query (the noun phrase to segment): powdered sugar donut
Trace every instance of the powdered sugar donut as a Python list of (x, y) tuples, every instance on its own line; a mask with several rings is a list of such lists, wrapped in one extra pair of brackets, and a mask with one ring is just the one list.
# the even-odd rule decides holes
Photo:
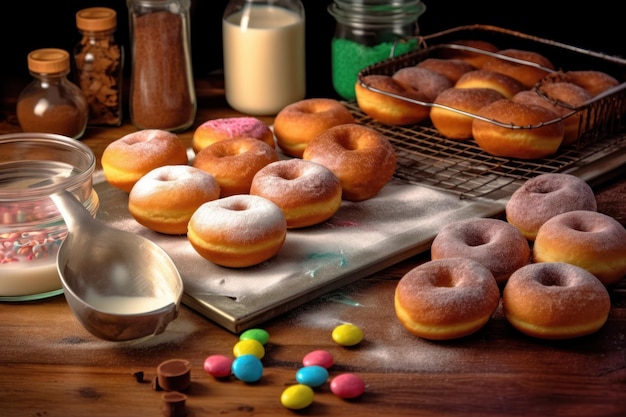
[(208, 146), (218, 141), (242, 137), (250, 137), (260, 140), (265, 143), (274, 148), (275, 144), (273, 134), (269, 127), (259, 119), (252, 117), (243, 116), (239, 117), (222, 118), (206, 121), (195, 130), (192, 140), (192, 148), (196, 154)]
[(234, 195), (206, 203), (199, 207), (189, 220), (187, 237), (193, 248), (204, 258), (218, 265), (236, 268), (249, 267), (265, 261), (276, 255), (282, 247), (286, 239), (287, 225), (285, 218), (281, 210), (277, 205), (262, 197), (251, 195)]
[(174, 165), (156, 168), (145, 175), (134, 185), (129, 194), (128, 208), (131, 215), (141, 224), (155, 231), (167, 234), (186, 234), (188, 222), (195, 210), (204, 203), (219, 198), (220, 190), (218, 183), (213, 176), (203, 171), (187, 165)]
[(333, 216), (341, 206), (342, 196), (342, 189), (339, 179), (327, 168), (321, 165), (310, 161), (295, 158), (288, 160), (283, 160), (272, 163), (259, 170), (253, 179), (249, 194), (264, 197), (278, 205), (284, 213), (288, 228), (300, 228), (317, 224)]
[(512, 273), (529, 262), (531, 252), (528, 242), (519, 230), (514, 226), (502, 220), (487, 218), (474, 218), (454, 222), (443, 227), (434, 240), (431, 247), (431, 256), (433, 260), (458, 257), (475, 260), (489, 269), (496, 281), (500, 284), (504, 283)]

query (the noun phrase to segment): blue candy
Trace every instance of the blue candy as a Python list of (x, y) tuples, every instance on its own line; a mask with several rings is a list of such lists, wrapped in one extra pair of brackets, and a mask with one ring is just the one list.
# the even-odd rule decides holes
[(296, 379), (298, 383), (312, 387), (316, 387), (320, 386), (325, 383), (328, 379), (329, 373), (327, 369), (321, 366), (315, 365), (310, 366), (306, 366), (299, 369), (296, 373)]
[(245, 354), (235, 358), (232, 364), (232, 371), (235, 377), (245, 382), (255, 382), (261, 379), (263, 372), (263, 365), (260, 359), (252, 354)]

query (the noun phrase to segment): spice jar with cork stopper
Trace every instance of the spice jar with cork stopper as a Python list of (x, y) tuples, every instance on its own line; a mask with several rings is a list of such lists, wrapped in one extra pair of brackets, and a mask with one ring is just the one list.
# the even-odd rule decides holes
[(32, 51), (28, 56), (28, 67), (33, 79), (21, 92), (18, 99), (16, 112), (19, 124), (24, 132), (54, 133), (77, 139), (83, 135), (87, 126), (88, 110), (86, 99), (78, 86), (67, 79), (70, 69), (70, 54), (63, 49), (51, 48), (45, 48)]
[(79, 31), (82, 35), (80, 42), (75, 46), (73, 56), (76, 69), (75, 80), (82, 90), (87, 100), (89, 108), (88, 125), (108, 125), (119, 126), (122, 121), (122, 105), (123, 47), (119, 45), (114, 36), (117, 26), (117, 14), (115, 10), (104, 7), (92, 7), (80, 10), (76, 14), (76, 24)]
[(138, 129), (160, 129), (175, 132), (186, 130), (194, 121), (197, 108), (191, 56), (190, 25), (190, 0), (127, 0), (130, 27), (131, 69), (129, 108), (132, 122)]

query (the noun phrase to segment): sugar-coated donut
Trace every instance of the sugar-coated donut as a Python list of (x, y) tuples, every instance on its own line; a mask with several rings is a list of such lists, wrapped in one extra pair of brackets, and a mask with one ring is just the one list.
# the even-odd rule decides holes
[(192, 165), (209, 173), (215, 177), (221, 189), (220, 196), (224, 197), (239, 194), (248, 194), (254, 175), (263, 167), (278, 160), (278, 155), (275, 149), (263, 142), (253, 138), (241, 137), (216, 142), (200, 151), (194, 159)]
[(594, 333), (606, 323), (610, 309), (610, 298), (607, 290), (597, 278), (582, 268), (566, 263), (551, 262), (530, 264), (521, 268), (512, 274), (503, 290), (502, 301), (505, 318), (517, 330), (532, 337), (555, 340), (575, 338)]
[[(445, 58), (460, 59), (470, 64), (476, 68), (481, 68), (485, 62), (490, 56), (479, 51), (476, 52), (471, 50), (447, 48), (442, 50), (441, 56)], [(458, 45), (494, 53), (500, 49), (497, 46), (490, 42), (477, 39), (459, 39), (449, 43), (454, 45)]]
[(137, 181), (144, 175), (155, 168), (167, 165), (188, 165), (188, 158), (186, 148), (183, 143), (177, 135), (168, 131), (157, 129), (147, 129), (131, 133), (109, 144), (103, 152), (101, 162), (105, 178), (109, 184), (124, 191), (129, 192)]
[(463, 337), (474, 333), (483, 327), (488, 321), (498, 306), (500, 298), (499, 288), (492, 274), (486, 267), (475, 261), (464, 258), (448, 258), (437, 260), (431, 260), (414, 268), (401, 278), (395, 290), (394, 305), (397, 318), (408, 331), (422, 338), (434, 340), (445, 340)]
[(580, 210), (597, 211), (597, 203), (592, 188), (582, 179), (570, 174), (560, 173), (545, 173), (532, 178), (526, 181), (514, 192), (506, 203), (505, 214), (507, 221), (520, 230), (523, 235), (529, 240), (534, 241), (540, 226), (554, 216), (569, 211)]
[(399, 69), (391, 76), (394, 80), (409, 90), (413, 90), (418, 92), (424, 94), (427, 102), (432, 103), (437, 96), (443, 91), (454, 86), (453, 82), (443, 75), (430, 69), (417, 66), (412, 66)]
[(554, 65), (550, 60), (538, 52), (518, 49), (506, 49), (497, 52), (499, 55), (516, 59), (524, 62), (511, 61), (505, 58), (491, 57), (485, 61), (482, 68), (486, 70), (494, 71), (505, 74), (519, 81), (527, 88), (531, 88), (544, 77), (554, 71)]
[[(431, 107), (384, 94), (365, 87), (357, 80), (355, 87), (355, 92), (357, 104), (362, 111), (373, 119), (381, 123), (389, 125), (408, 125), (418, 123), (428, 119)], [(363, 77), (363, 82), (367, 85), (375, 89), (398, 96), (403, 97), (423, 103), (429, 103), (428, 97), (424, 94), (416, 90), (406, 88), (391, 77), (386, 75), (368, 75)]]
[(580, 86), (589, 92), (594, 97), (607, 90), (621, 84), (617, 79), (606, 73), (595, 70), (574, 70), (565, 72), (566, 80)]
[(318, 163), (324, 166), (334, 173), (339, 179), (342, 187), (342, 199), (350, 201), (362, 201), (373, 197), (389, 182), (395, 171), (397, 158), (393, 147), (387, 138), (372, 128), (357, 124), (346, 124), (329, 129), (310, 142), (303, 154), (303, 159)]
[(287, 228), (285, 217), (279, 207), (270, 201), (259, 196), (247, 195), (234, 195), (205, 203), (199, 207), (189, 220), (187, 237), (193, 248), (204, 258), (218, 265), (235, 268), (249, 267), (264, 262), (277, 254), (285, 243)]
[(474, 119), (471, 115), (476, 114), (482, 107), (497, 100), (505, 98), (502, 94), (495, 90), (490, 88), (457, 88), (453, 87), (439, 94), (434, 103), (471, 114), (468, 115), (442, 107), (435, 106), (431, 108), (430, 117), (431, 121), (440, 134), (450, 139), (463, 140), (472, 138), (472, 124)]
[(199, 169), (186, 165), (172, 165), (156, 168), (145, 175), (134, 185), (129, 194), (128, 208), (131, 215), (142, 225), (157, 232), (168, 234), (186, 234), (189, 220), (196, 209), (204, 203), (219, 198), (220, 192), (219, 185), (213, 176)]
[(293, 158), (288, 160), (282, 160), (269, 164), (257, 172), (253, 179), (249, 194), (263, 197), (273, 202), (281, 208), (286, 219), (288, 228), (299, 228), (311, 226), (322, 222), (333, 216), (341, 206), (342, 198), (342, 188), (339, 179), (327, 168), (322, 165), (302, 159)]
[(479, 69), (480, 70), (471, 71), (466, 73), (461, 76), (455, 85), (456, 88), (491, 88), (497, 91), (507, 98), (511, 98), (517, 93), (526, 89), (520, 82), (509, 76), (498, 72)]
[(324, 131), (335, 126), (355, 122), (354, 116), (342, 103), (334, 99), (322, 98), (311, 98), (302, 100), (288, 105), (277, 114), (274, 121), (274, 131), (278, 145), (286, 154), (296, 157), (301, 157), (306, 146), (311, 140)]
[(488, 218), (473, 218), (471, 219), (457, 221), (444, 226), (436, 236), (431, 245), (431, 256), (433, 260), (458, 257), (475, 260), (489, 269), (498, 284), (504, 283), (514, 271), (529, 263), (531, 251), (528, 242), (517, 228), (503, 220)]
[(481, 149), (492, 155), (522, 159), (536, 159), (554, 155), (563, 141), (564, 133), (564, 126), (562, 121), (551, 123), (545, 123), (558, 119), (558, 115), (552, 111), (543, 107), (523, 104), (507, 99), (503, 99), (491, 103), (483, 107), (478, 111), (477, 115), (508, 125), (507, 128), (478, 118), (473, 121), (472, 128), (472, 136)]
[(250, 137), (255, 138), (264, 142), (272, 147), (275, 147), (274, 136), (272, 131), (265, 123), (258, 119), (253, 117), (242, 116), (240, 117), (233, 117), (216, 119), (207, 121), (198, 126), (194, 132), (192, 140), (192, 149), (196, 153), (208, 146), (218, 141), (241, 137)]
[(458, 59), (432, 58), (427, 58), (417, 64), (418, 67), (426, 68), (436, 72), (448, 78), (453, 84), (457, 82), (460, 77), (465, 73), (476, 69), (475, 67), (465, 61)]
[(608, 285), (614, 284), (626, 275), (626, 229), (615, 219), (605, 214), (594, 211), (578, 210), (563, 213), (555, 216), (545, 222), (538, 230), (533, 247), (533, 262), (565, 262), (585, 269), (597, 277), (603, 284)]

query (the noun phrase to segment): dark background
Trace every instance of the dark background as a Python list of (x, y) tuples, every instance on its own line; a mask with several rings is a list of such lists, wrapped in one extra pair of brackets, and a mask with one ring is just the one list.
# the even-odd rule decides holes
[[(583, 48), (620, 56), (626, 55), (626, 23), (620, 9), (620, 2), (609, 0), (599, 0), (583, 3), (559, 0), (494, 1), (440, 0), (423, 0), (427, 8), (418, 21), (422, 35), (466, 24), (490, 24), (575, 45)], [(126, 0), (65, 0), (61, 2), (12, 0), (3, 3), (0, 33), (3, 44), (3, 51), (0, 55), (0, 89), (16, 77), (29, 79), (25, 56), (32, 50), (47, 47), (58, 47), (71, 51), (80, 36), (75, 25), (75, 12), (85, 7), (106, 6), (118, 11), (118, 30), (115, 37), (125, 46), (128, 55), (128, 22)], [(306, 14), (307, 90), (309, 96), (333, 96), (330, 63), (330, 43), (336, 23), (326, 10), (332, 0), (302, 0)], [(192, 0), (191, 18), (192, 50), (195, 77), (201, 77), (222, 67), (221, 17), (228, 0)], [(126, 71), (128, 72), (130, 59), (127, 55)]]

